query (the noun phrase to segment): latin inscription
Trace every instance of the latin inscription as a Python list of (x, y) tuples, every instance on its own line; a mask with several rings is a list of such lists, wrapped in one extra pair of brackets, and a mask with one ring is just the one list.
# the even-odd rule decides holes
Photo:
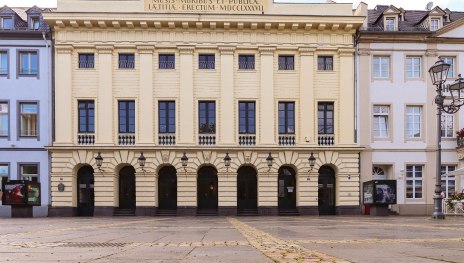
[(174, 13), (178, 12), (199, 13), (207, 12), (210, 13), (235, 13), (256, 14), (260, 14), (266, 11), (265, 8), (268, 0), (145, 0), (145, 11)]

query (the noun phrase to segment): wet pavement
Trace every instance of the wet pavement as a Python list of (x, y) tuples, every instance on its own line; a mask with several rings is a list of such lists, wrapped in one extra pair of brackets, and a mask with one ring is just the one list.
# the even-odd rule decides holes
[(200, 262), (204, 263), (215, 262), (464, 262), (464, 217), (450, 217), (441, 221), (435, 221), (427, 217), (402, 217), (398, 216), (382, 217), (309, 217), (299, 216), (297, 217), (131, 217), (0, 219), (0, 262)]

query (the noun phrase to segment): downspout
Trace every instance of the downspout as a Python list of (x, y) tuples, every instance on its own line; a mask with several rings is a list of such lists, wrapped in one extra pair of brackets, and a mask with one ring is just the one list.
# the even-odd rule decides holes
[[(48, 71), (47, 73), (48, 97), (49, 101), (48, 106), (49, 107), (48, 112), (48, 121), (47, 126), (51, 131), (49, 129), (48, 136), (48, 146), (50, 146), (52, 141), (53, 127), (53, 111), (52, 94), (52, 90), (53, 86), (51, 81), (53, 72), (51, 62), (51, 55), (49, 41), (47, 40), (45, 32), (42, 32), (42, 36), (45, 43), (47, 55), (47, 67)], [(48, 187), (49, 191), (48, 192), (48, 210), (51, 203), (51, 176), (48, 176), (47, 175)], [(48, 150), (48, 169), (49, 175), (51, 174), (51, 155)]]
[[(359, 91), (358, 75), (359, 69), (358, 69), (359, 39), (359, 30), (357, 30), (354, 39), (355, 56), (354, 57), (354, 84), (355, 88), (354, 95), (355, 110), (354, 114), (355, 136), (355, 143), (358, 143), (360, 140), (358, 132), (358, 93), (359, 95), (358, 89)], [(359, 189), (358, 194), (359, 206), (362, 212), (362, 196), (361, 173), (361, 152), (358, 152), (358, 169), (359, 173), (358, 188)]]

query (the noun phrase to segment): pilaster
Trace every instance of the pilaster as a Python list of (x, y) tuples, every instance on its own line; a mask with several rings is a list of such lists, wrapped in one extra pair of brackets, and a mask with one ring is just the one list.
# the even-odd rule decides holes
[(177, 141), (177, 145), (191, 145), (195, 143), (195, 137), (194, 122), (195, 118), (194, 113), (194, 93), (193, 86), (194, 88), (193, 67), (193, 60), (194, 46), (179, 46), (180, 60), (180, 70), (179, 103), (178, 107), (179, 111), (179, 116), (178, 114), (180, 120), (192, 120), (190, 121), (182, 121), (178, 122), (179, 126), (178, 133), (179, 137)]
[(300, 85), (299, 91), (300, 95), (299, 114), (300, 121), (298, 123), (300, 128), (300, 132), (297, 135), (298, 144), (303, 145), (307, 144), (308, 142), (313, 145), (317, 144), (316, 136), (314, 125), (315, 125), (314, 102), (314, 54), (315, 48), (299, 48), (300, 60)]
[(137, 144), (154, 145), (154, 109), (155, 111), (154, 102), (154, 88), (153, 63), (153, 54), (154, 46), (138, 46), (137, 48), (139, 55), (140, 64), (139, 75), (139, 103), (138, 110), (139, 114), (138, 118), (138, 135)]
[(336, 140), (336, 144), (341, 145), (354, 145), (355, 138), (354, 137), (354, 128), (355, 130), (354, 121), (355, 112), (354, 103), (355, 102), (354, 95), (355, 95), (354, 88), (354, 49), (338, 49), (340, 63), (339, 76), (339, 87), (340, 93), (338, 109), (335, 111), (339, 113), (337, 130), (336, 136), (338, 137), (338, 143)]
[(236, 171), (231, 171), (229, 168), (229, 171), (218, 172), (218, 203), (219, 207), (237, 207), (237, 175)]
[(72, 98), (72, 56), (73, 46), (56, 46), (56, 62), (58, 66), (55, 68), (56, 72), (55, 79), (56, 86), (55, 93), (55, 108), (60, 110), (55, 115), (55, 140), (54, 145), (69, 145), (73, 143), (73, 137), (72, 137), (74, 129), (72, 129), (73, 125), (72, 118), (72, 107), (73, 103)]
[(258, 185), (259, 189), (258, 194), (258, 207), (278, 207), (278, 193), (277, 189), (278, 183), (278, 175), (277, 170), (272, 170), (272, 168), (270, 172), (264, 171), (258, 173)]
[(260, 90), (260, 107), (259, 111), (260, 117), (260, 123), (259, 125), (260, 129), (258, 133), (259, 135), (259, 144), (264, 146), (265, 145), (276, 145), (275, 111), (276, 112), (274, 105), (275, 104), (274, 99), (275, 98), (274, 91), (274, 55), (275, 47), (261, 47), (259, 48), (261, 63)]
[(187, 171), (187, 172), (179, 171), (177, 174), (177, 204), (178, 208), (185, 207), (197, 207), (197, 175), (195, 171)]
[(113, 131), (113, 108), (112, 65), (113, 46), (98, 46), (96, 47), (98, 54), (98, 63), (97, 67), (99, 75), (99, 81), (98, 96), (97, 107), (96, 140), (97, 144), (113, 144), (114, 140)]
[(234, 59), (234, 47), (219, 47), (220, 54), (221, 72), (221, 78), (220, 101), (219, 116), (223, 116), (219, 120), (219, 144), (224, 145), (234, 145), (236, 140), (236, 136), (235, 135), (237, 131), (235, 127), (235, 123), (236, 123), (233, 119), (224, 117), (225, 116), (235, 116), (234, 105), (234, 67), (233, 63)]

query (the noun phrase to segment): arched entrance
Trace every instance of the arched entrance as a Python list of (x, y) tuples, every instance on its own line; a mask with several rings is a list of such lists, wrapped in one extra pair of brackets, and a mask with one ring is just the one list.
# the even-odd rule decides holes
[(160, 169), (159, 173), (158, 182), (158, 208), (161, 210), (177, 210), (177, 182), (176, 169), (172, 166), (167, 166)]
[(319, 215), (335, 215), (335, 171), (331, 167), (327, 166), (323, 166), (319, 169), (318, 188), (318, 203)]
[(218, 181), (217, 172), (215, 168), (210, 166), (206, 166), (199, 169), (198, 173), (197, 184), (198, 211), (200, 214), (204, 211), (208, 211), (205, 213), (217, 213), (218, 205)]
[(77, 183), (78, 190), (77, 188), (78, 198), (78, 216), (93, 216), (94, 212), (94, 172), (92, 166), (84, 166), (78, 170), (77, 179), (78, 185)]
[(249, 166), (244, 166), (239, 168), (237, 174), (237, 207), (238, 213), (242, 214), (255, 213), (257, 212), (257, 175), (255, 169)]
[(295, 177), (296, 173), (291, 167), (286, 166), (282, 166), (279, 170), (278, 179), (278, 205), (279, 213), (285, 212), (287, 211), (296, 210), (296, 181)]
[(126, 209), (135, 210), (136, 204), (136, 200), (135, 177), (135, 169), (131, 166), (126, 166), (120, 170), (119, 175), (119, 209)]

